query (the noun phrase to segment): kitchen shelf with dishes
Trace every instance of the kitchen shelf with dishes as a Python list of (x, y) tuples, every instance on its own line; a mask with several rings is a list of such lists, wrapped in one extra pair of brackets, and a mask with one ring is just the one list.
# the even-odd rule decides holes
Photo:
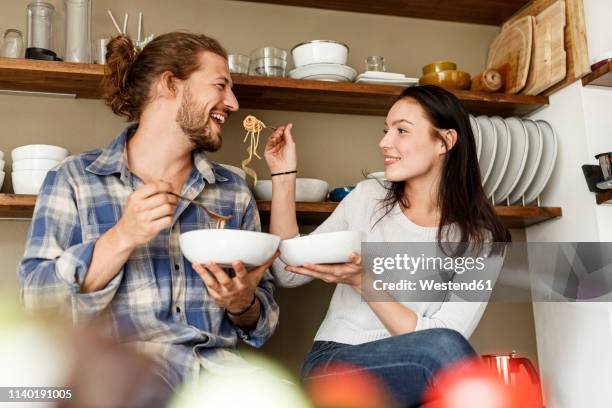
[[(367, 115), (384, 116), (403, 88), (399, 86), (366, 84), (347, 82), (332, 82), (274, 77), (265, 77), (233, 74), (234, 90), (242, 108)], [(75, 97), (93, 99), (101, 97), (99, 86), (104, 72), (104, 67), (96, 64), (79, 64), (63, 62), (20, 59), (0, 58), (0, 90), (49, 93), (71, 95)], [(458, 90), (452, 91), (461, 101), (467, 110), (474, 114), (497, 115), (504, 117), (513, 116), (522, 116), (532, 113), (548, 104), (548, 98), (543, 96), (519, 95), (511, 95), (503, 93), (489, 93)]]
[[(524, 228), (562, 216), (562, 211), (560, 207), (513, 206), (495, 206), (496, 211), (506, 225), (511, 228)], [(32, 215), (36, 199), (35, 195), (0, 194), (0, 219), (29, 219)], [(297, 208), (298, 222), (303, 225), (317, 225), (327, 218), (336, 207), (337, 203), (333, 202), (299, 202)], [(257, 201), (262, 221), (265, 225), (269, 220), (271, 205), (270, 201)]]
[(612, 59), (608, 59), (595, 64), (593, 65), (593, 71), (589, 74), (582, 78), (582, 82), (583, 86), (591, 85), (608, 87), (612, 87)]

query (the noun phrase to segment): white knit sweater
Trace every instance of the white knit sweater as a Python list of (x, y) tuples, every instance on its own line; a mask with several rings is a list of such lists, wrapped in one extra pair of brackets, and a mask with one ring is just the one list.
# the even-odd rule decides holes
[[(331, 216), (312, 233), (320, 233), (347, 230), (360, 231), (366, 234), (366, 241), (375, 242), (435, 242), (438, 227), (422, 227), (415, 224), (408, 219), (397, 205), (372, 228), (372, 226), (383, 214), (379, 200), (385, 196), (386, 190), (375, 180), (367, 180), (359, 183), (356, 187), (338, 206)], [(366, 302), (362, 300), (361, 296), (348, 285), (338, 284), (333, 295), (327, 314), (316, 335), (315, 340), (332, 341), (349, 344), (359, 344), (389, 337), (390, 334)], [(486, 303), (470, 302), (401, 302), (418, 315), (416, 330), (432, 328), (449, 328), (459, 331), (468, 339), (476, 327), (486, 307)], [(295, 287), (310, 282), (311, 278), (285, 271), (283, 262), (277, 259), (272, 268), (277, 284), (284, 287)], [(450, 229), (450, 240), (455, 241), (456, 231)]]

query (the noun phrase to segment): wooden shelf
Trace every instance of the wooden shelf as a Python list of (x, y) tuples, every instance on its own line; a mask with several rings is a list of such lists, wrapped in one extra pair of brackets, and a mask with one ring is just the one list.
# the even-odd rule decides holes
[[(497, 206), (496, 211), (508, 228), (525, 228), (563, 215), (560, 207), (541, 207), (529, 206), (525, 207), (515, 206)], [(0, 218), (19, 218), (26, 219), (31, 217), (37, 196), (28, 195), (0, 194)], [(338, 203), (330, 202), (311, 203), (303, 202), (299, 202), (296, 207), (299, 223), (303, 225), (318, 225), (328, 217), (336, 207)], [(258, 207), (263, 225), (269, 222), (271, 203), (268, 201), (258, 201)]]
[(582, 78), (583, 86), (590, 85), (595, 85), (599, 86), (612, 87), (612, 59), (609, 59), (604, 63), (589, 74)]
[(357, 12), (428, 19), (463, 22), (490, 25), (500, 25), (524, 6), (528, 4), (531, 0), (439, 0), (435, 1), (427, 0), (380, 0), (376, 1), (366, 0), (246, 0), (252, 2), (277, 4)]
[(604, 192), (598, 193), (596, 195), (596, 202), (598, 205), (607, 204), (612, 204), (612, 191), (608, 191)]
[[(241, 108), (297, 111), (384, 116), (403, 88), (395, 86), (358, 84), (262, 77), (243, 75), (234, 75), (234, 91), (240, 103)], [(99, 65), (17, 59), (0, 58), (0, 89), (18, 91), (72, 94), (80, 98), (96, 98), (100, 97), (99, 86), (105, 68)], [(478, 93), (466, 91), (453, 91), (468, 111), (475, 114), (510, 116), (524, 116), (537, 110), (548, 103), (548, 97), (533, 96)]]

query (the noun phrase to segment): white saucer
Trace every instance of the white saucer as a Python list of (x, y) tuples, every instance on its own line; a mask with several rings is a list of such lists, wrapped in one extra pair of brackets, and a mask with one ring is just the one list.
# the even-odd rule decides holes
[(385, 85), (383, 84), (389, 85), (410, 86), (414, 86), (418, 84), (418, 79), (414, 78), (405, 78), (401, 80), (387, 79), (362, 78), (361, 78), (354, 81), (357, 83), (372, 84)]
[(537, 171), (542, 156), (543, 146), (543, 137), (539, 128), (535, 122), (527, 119), (523, 119), (523, 123), (527, 131), (529, 142), (529, 149), (525, 166), (525, 168), (517, 184), (510, 194), (509, 199), (511, 203), (515, 203), (520, 202), (523, 195), (531, 183)]
[(385, 72), (377, 71), (367, 71), (358, 75), (356, 79), (358, 80), (362, 78), (375, 79), (397, 79), (402, 80), (408, 78), (404, 74), (398, 73)]
[(508, 165), (511, 147), (510, 134), (507, 124), (500, 116), (493, 116), (490, 119), (494, 126), (497, 138), (497, 146), (495, 158), (491, 172), (484, 186), (484, 190), (487, 198), (491, 198), (494, 194), (500, 183)]
[(480, 172), (483, 185), (486, 183), (490, 175), (495, 159), (497, 148), (497, 138), (495, 128), (488, 116), (482, 116), (477, 117), (482, 143), (482, 149), (479, 161)]
[(544, 189), (552, 173), (556, 161), (558, 145), (557, 136), (552, 127), (549, 123), (542, 120), (537, 120), (536, 123), (542, 133), (543, 139), (543, 146), (542, 157), (535, 176), (530, 185), (524, 194), (526, 205), (536, 200)]
[(511, 145), (510, 154), (508, 165), (503, 174), (499, 185), (495, 191), (495, 204), (500, 204), (504, 203), (512, 191), (516, 186), (524, 170), (528, 154), (529, 148), (528, 133), (521, 119), (514, 117), (504, 119), (510, 133), (510, 141)]
[(321, 63), (317, 64), (311, 64), (296, 68), (289, 72), (289, 77), (296, 79), (308, 79), (332, 81), (349, 82), (353, 81), (357, 73), (354, 69), (346, 65), (336, 64)]

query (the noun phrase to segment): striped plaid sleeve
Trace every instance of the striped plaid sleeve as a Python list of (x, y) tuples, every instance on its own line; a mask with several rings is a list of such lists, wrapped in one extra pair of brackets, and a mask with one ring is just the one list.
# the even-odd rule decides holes
[[(259, 283), (255, 293), (261, 305), (261, 314), (258, 323), (254, 329), (247, 331), (235, 326), (237, 333), (244, 342), (254, 347), (261, 347), (273, 334), (278, 324), (279, 318), (279, 308), (274, 299), (273, 294), (275, 286), (271, 271), (267, 270)], [(255, 201), (251, 196), (241, 227), (243, 230), (261, 231), (259, 215)]]
[(81, 229), (74, 192), (69, 182), (64, 167), (48, 172), (38, 197), (29, 231), (24, 255), (18, 266), (17, 272), (21, 286), (21, 297), (24, 308), (30, 312), (51, 312), (58, 311), (70, 314), (75, 322), (103, 310), (112, 300), (120, 279), (119, 275), (102, 290), (91, 293), (80, 293), (80, 287), (92, 259), (95, 241), (83, 242)]

